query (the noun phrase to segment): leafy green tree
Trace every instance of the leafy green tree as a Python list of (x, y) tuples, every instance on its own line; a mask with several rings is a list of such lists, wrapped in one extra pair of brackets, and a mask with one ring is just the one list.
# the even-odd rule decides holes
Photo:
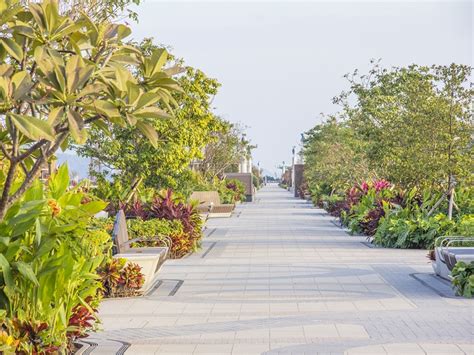
[(414, 65), (404, 68), (381, 69), (377, 64), (367, 76), (354, 75), (348, 78), (351, 85), (350, 91), (339, 98), (342, 103), (350, 125), (355, 131), (361, 140), (368, 143), (367, 152), (369, 167), (392, 182), (408, 187), (413, 186), (446, 189), (451, 178), (455, 177), (460, 182), (468, 182), (473, 161), (468, 158), (472, 155), (472, 124), (471, 99), (473, 91), (469, 86), (471, 67), (453, 64), (449, 66), (438, 66), (426, 67)]
[(324, 122), (316, 126), (304, 134), (304, 142), (303, 154), (305, 165), (305, 176), (308, 182), (310, 188), (314, 189), (321, 185), (329, 185), (332, 191), (343, 191), (353, 185), (354, 181), (359, 181), (365, 179), (369, 174), (368, 164), (365, 154), (366, 145), (364, 141), (359, 140), (354, 131), (344, 122), (338, 121), (333, 115)]
[[(95, 21), (109, 21), (118, 18), (129, 18), (138, 21), (138, 14), (127, 7), (132, 4), (138, 5), (143, 1), (139, 0), (62, 0), (58, 2), (60, 14), (68, 16), (74, 19), (80, 18), (81, 13), (85, 13), (89, 17)], [(26, 6), (30, 0), (20, 0), (20, 3)]]
[(45, 164), (52, 159), (58, 148), (66, 149), (70, 138), (79, 145), (86, 142), (90, 126), (106, 130), (109, 125), (135, 126), (156, 147), (159, 137), (150, 121), (171, 117), (163, 108), (169, 111), (174, 101), (170, 93), (179, 90), (178, 84), (169, 76), (173, 73), (162, 69), (168, 58), (165, 49), (156, 50), (146, 56), (139, 48), (122, 42), (131, 32), (127, 26), (106, 21), (96, 22), (83, 13), (74, 20), (70, 17), (60, 15), (57, 0), (48, 0), (23, 6), (15, 0), (0, 0), (0, 86), (0, 158), (5, 174), (1, 174), (0, 221), (11, 205), (21, 197), (36, 178)]
[[(78, 148), (79, 154), (93, 159), (103, 165), (100, 174), (110, 175), (128, 184), (141, 178), (146, 186), (158, 187), (169, 187), (180, 189), (184, 179), (189, 175), (187, 171), (192, 161), (202, 157), (202, 151), (205, 146), (216, 139), (216, 134), (223, 129), (224, 125), (211, 111), (211, 104), (212, 98), (217, 92), (219, 85), (216, 79), (207, 77), (202, 71), (189, 67), (180, 70), (183, 66), (182, 60), (174, 61), (171, 56), (170, 60), (176, 72), (181, 71), (177, 80), (182, 90), (173, 94), (173, 99), (176, 103), (173, 117), (166, 120), (156, 119), (151, 122), (158, 135), (158, 145), (153, 147), (149, 140), (143, 138), (135, 127), (113, 127), (109, 134), (97, 129), (91, 131), (91, 138), (85, 145)], [(158, 50), (155, 46), (151, 45), (149, 39), (139, 44), (143, 51)]]
[(243, 157), (249, 157), (252, 149), (254, 148), (245, 137), (244, 128), (237, 124), (233, 124), (229, 122), (223, 121), (224, 129), (216, 133), (216, 139), (205, 147), (204, 151), (204, 155), (195, 168), (203, 175), (206, 180), (211, 181), (217, 177), (221, 177), (224, 172), (234, 172), (238, 171), (238, 166)]

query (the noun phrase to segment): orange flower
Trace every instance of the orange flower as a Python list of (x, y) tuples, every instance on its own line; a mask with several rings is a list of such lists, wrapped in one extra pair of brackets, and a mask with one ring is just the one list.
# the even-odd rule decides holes
[(61, 212), (61, 207), (57, 204), (56, 200), (52, 199), (48, 200), (48, 205), (51, 209), (52, 211), (52, 216), (55, 217)]

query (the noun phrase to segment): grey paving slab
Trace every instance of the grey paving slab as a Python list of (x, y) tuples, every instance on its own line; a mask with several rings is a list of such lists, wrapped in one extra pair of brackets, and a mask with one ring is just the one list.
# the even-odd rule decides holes
[(398, 250), (368, 247), (364, 237), (350, 236), (323, 211), (313, 207), (307, 202), (293, 198), (290, 193), (275, 186), (267, 186), (258, 193), (256, 202), (238, 205), (236, 217), (210, 220), (202, 250), (184, 259), (167, 261), (160, 271), (161, 284), (152, 294), (141, 298), (104, 301), (99, 312), (103, 323), (101, 332), (91, 335), (87, 341), (99, 344), (92, 353), (97, 354), (119, 353), (125, 349), (127, 354), (424, 354), (474, 354), (474, 302), (454, 296), (449, 284), (433, 279), (431, 268), (423, 250)]

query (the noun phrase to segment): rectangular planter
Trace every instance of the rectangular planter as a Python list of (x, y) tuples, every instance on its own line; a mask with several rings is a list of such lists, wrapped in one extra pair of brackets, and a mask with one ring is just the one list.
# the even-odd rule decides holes
[(152, 253), (142, 252), (144, 253), (125, 253), (127, 252), (113, 255), (114, 258), (124, 258), (129, 262), (137, 264), (141, 267), (141, 271), (144, 276), (144, 283), (141, 289), (142, 293), (146, 293), (153, 284), (157, 273), (161, 265), (164, 260), (162, 254)]

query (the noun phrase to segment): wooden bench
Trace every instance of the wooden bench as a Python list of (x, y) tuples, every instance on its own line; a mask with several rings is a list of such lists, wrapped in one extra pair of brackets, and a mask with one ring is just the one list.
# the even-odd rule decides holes
[(198, 209), (199, 213), (208, 213), (208, 218), (229, 217), (233, 214), (232, 213), (235, 208), (235, 204), (221, 204), (219, 195), (217, 191), (196, 191), (191, 194), (189, 199), (194, 200), (199, 202)]
[(113, 245), (114, 258), (123, 258), (130, 262), (138, 264), (141, 268), (141, 271), (144, 275), (145, 281), (141, 291), (145, 292), (153, 285), (156, 273), (167, 258), (170, 246), (169, 241), (163, 241), (166, 246), (160, 247), (131, 247), (132, 242), (147, 241), (144, 239), (137, 238), (129, 240), (129, 237), (125, 214), (121, 209), (116, 215), (112, 237), (114, 246)]

